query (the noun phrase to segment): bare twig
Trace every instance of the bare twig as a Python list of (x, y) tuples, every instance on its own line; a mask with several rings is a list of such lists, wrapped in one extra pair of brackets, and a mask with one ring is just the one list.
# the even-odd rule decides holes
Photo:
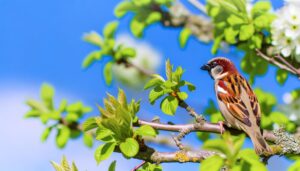
[(279, 54), (275, 55), (275, 57), (281, 61), (283, 63), (289, 68), (295, 72), (295, 73), (299, 74), (299, 71), (293, 66), (288, 62)]
[(151, 77), (154, 73), (151, 71), (141, 67), (141, 66), (134, 64), (134, 63), (127, 60), (122, 60), (118, 61), (119, 64), (123, 64), (127, 67), (130, 67), (135, 69), (141, 73), (142, 74), (148, 77)]
[[(256, 49), (257, 55), (261, 57), (266, 60), (272, 64), (277, 66), (278, 67), (291, 73), (292, 74), (298, 76), (296, 77), (300, 77), (300, 70), (298, 70), (289, 63), (280, 55), (275, 55), (275, 57), (272, 57), (268, 56), (258, 49)], [(282, 62), (280, 62), (275, 59), (278, 59)]]
[(147, 161), (142, 161), (139, 165), (135, 166), (131, 171), (136, 171), (143, 166), (146, 162)]
[(188, 112), (189, 112), (190, 115), (195, 118), (196, 122), (200, 123), (204, 123), (205, 122), (205, 118), (200, 114), (199, 114), (190, 106), (184, 101), (180, 99), (178, 99), (179, 101), (179, 106), (183, 108)]

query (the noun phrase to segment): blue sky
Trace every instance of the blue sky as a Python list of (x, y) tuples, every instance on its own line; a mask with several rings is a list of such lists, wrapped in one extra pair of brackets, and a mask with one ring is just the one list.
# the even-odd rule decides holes
[[(109, 164), (109, 162), (102, 163), (98, 167), (93, 159), (93, 150), (85, 148), (80, 140), (70, 142), (64, 150), (55, 149), (53, 134), (45, 144), (40, 143), (39, 139), (43, 126), (36, 120), (23, 120), (23, 115), (28, 108), (23, 104), (28, 97), (37, 97), (40, 85), (45, 81), (55, 86), (57, 94), (56, 99), (66, 98), (72, 101), (81, 100), (91, 106), (95, 107), (95, 103), (101, 103), (101, 99), (105, 96), (105, 92), (116, 93), (116, 83), (109, 87), (105, 85), (102, 76), (103, 63), (98, 63), (86, 71), (81, 69), (81, 63), (85, 55), (95, 48), (82, 41), (83, 33), (95, 30), (100, 32), (106, 23), (116, 19), (113, 15), (113, 9), (119, 1), (115, 0), (104, 1), (94, 0), (53, 0), (49, 1), (27, 0), (0, 0), (0, 95), (0, 112), (4, 122), (1, 126), (0, 133), (5, 141), (0, 141), (0, 152), (6, 155), (0, 155), (0, 170), (52, 170), (49, 160), (59, 161), (63, 153), (71, 160), (76, 160), (81, 170), (101, 170)], [(189, 96), (188, 102), (201, 112), (209, 99), (214, 99), (213, 82), (207, 74), (198, 70), (201, 65), (213, 57), (210, 53), (211, 44), (199, 43), (195, 38), (188, 41), (187, 48), (181, 49), (178, 42), (179, 29), (165, 28), (157, 24), (146, 29), (144, 37), (138, 41), (145, 42), (162, 54), (162, 61), (168, 57), (175, 66), (181, 65), (186, 71), (184, 79), (191, 81), (197, 86), (197, 90)], [(275, 70), (272, 66), (264, 77), (258, 77), (254, 86), (275, 93), (280, 103), (282, 102), (282, 95), (299, 86), (296, 78), (290, 77), (283, 88), (275, 82)], [(156, 115), (161, 116), (163, 121), (173, 121), (177, 123), (187, 122), (191, 119), (180, 109), (175, 117), (163, 116), (157, 105), (153, 106), (147, 104), (147, 94), (142, 92), (135, 92), (128, 90), (129, 96), (142, 99), (143, 107), (139, 114), (141, 118), (151, 118)], [(198, 164), (163, 164), (166, 170), (198, 169)], [(281, 158), (273, 158), (270, 162), (273, 170), (284, 170), (291, 163)], [(126, 16), (121, 22), (117, 35), (127, 35), (133, 37), (129, 30), (129, 22), (130, 16)], [(117, 170), (128, 170), (140, 162), (136, 160), (129, 161), (121, 158), (117, 165)], [(229, 58), (239, 65), (241, 58), (241, 53), (232, 52), (228, 54), (218, 54)], [(196, 146), (201, 146), (195, 139), (195, 135), (190, 135), (186, 139)], [(197, 9), (182, 0), (193, 12), (198, 13)], [(282, 2), (273, 0), (275, 8), (281, 7)], [(162, 64), (157, 72), (162, 73), (164, 67)], [(251, 143), (247, 142), (244, 146), (251, 147)], [(116, 154), (112, 158), (118, 159), (120, 155)], [(94, 109), (94, 114), (98, 113)]]

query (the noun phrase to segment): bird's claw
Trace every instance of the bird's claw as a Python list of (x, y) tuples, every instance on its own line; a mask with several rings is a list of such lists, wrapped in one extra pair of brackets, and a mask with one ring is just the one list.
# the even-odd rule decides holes
[(219, 121), (218, 123), (220, 127), (220, 132), (221, 136), (225, 131), (224, 126), (224, 121)]

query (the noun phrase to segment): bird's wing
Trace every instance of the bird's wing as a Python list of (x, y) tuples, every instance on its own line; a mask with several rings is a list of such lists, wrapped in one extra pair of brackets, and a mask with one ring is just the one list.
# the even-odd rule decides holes
[[(218, 81), (216, 88), (217, 94), (218, 99), (225, 104), (225, 105), (227, 109), (233, 116), (233, 117), (237, 119), (246, 125), (250, 127), (251, 125), (250, 116), (252, 113), (255, 115), (257, 124), (259, 127), (260, 123), (260, 108), (256, 97), (248, 83), (242, 76), (238, 74), (233, 74), (235, 75), (230, 75)], [(249, 111), (249, 109), (251, 110), (253, 111)], [(246, 107), (249, 106), (250, 104), (250, 107)]]

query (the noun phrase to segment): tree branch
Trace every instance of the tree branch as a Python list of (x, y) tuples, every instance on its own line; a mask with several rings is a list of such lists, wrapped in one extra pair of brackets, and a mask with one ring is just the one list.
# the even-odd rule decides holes
[[(161, 163), (180, 162), (180, 163), (191, 162), (198, 163), (211, 156), (214, 155), (218, 154), (222, 156), (223, 155), (216, 152), (204, 150), (194, 151), (185, 151), (165, 152), (159, 152), (150, 147), (146, 147), (145, 149), (139, 151), (139, 153), (135, 156), (133, 158), (142, 160), (148, 162), (153, 163), (157, 163), (157, 164)], [(115, 147), (115, 152), (121, 153), (119, 147)]]
[[(278, 67), (289, 72), (294, 75), (296, 75), (299, 79), (300, 77), (300, 70), (295, 68), (296, 67), (294, 67), (289, 63), (280, 55), (279, 54), (274, 56), (275, 57), (272, 57), (268, 56), (261, 51), (262, 50), (256, 49), (257, 55), (261, 57), (270, 63), (277, 66)], [(282, 62), (280, 62), (275, 59), (278, 59)]]
[[(189, 124), (173, 125), (158, 123), (145, 121), (143, 120), (138, 120), (138, 125), (148, 125), (154, 128), (154, 129), (168, 131), (176, 132), (180, 132), (182, 130), (189, 130), (192, 132), (207, 132), (220, 134), (221, 130), (221, 128), (219, 124), (217, 124), (206, 122), (201, 125), (199, 123)], [(276, 139), (276, 136), (270, 131), (264, 130), (263, 133), (264, 138), (268, 141), (271, 142), (275, 143)], [(233, 128), (230, 128), (225, 125), (224, 126), (225, 127), (224, 129), (228, 131), (233, 135), (237, 135), (242, 133), (244, 132)]]
[[(168, 11), (166, 11), (159, 6), (155, 4), (152, 8), (153, 10), (161, 13), (163, 17), (162, 18), (161, 22), (164, 26), (169, 27), (184, 27), (189, 29), (192, 33), (195, 36), (200, 40), (204, 42), (209, 42), (213, 40), (213, 34), (211, 30), (213, 29), (213, 25), (209, 18), (202, 16), (193, 14), (182, 4), (177, 1), (175, 4), (170, 7)], [(202, 4), (198, 4), (196, 8), (200, 8), (205, 11), (205, 7), (201, 7)]]

